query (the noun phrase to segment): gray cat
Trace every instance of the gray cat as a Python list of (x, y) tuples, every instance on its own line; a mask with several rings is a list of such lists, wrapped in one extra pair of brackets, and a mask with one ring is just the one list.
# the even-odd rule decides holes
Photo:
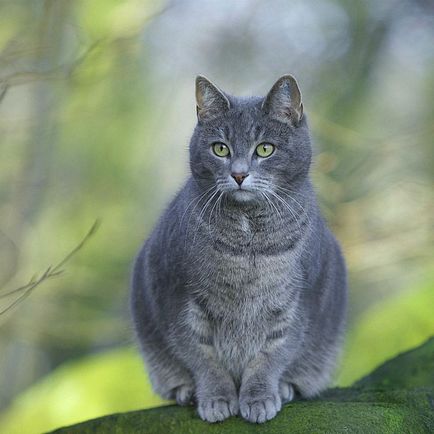
[(266, 97), (239, 98), (226, 94), (201, 75), (195, 79), (198, 121), (190, 143), (190, 177), (164, 213), (137, 257), (133, 274), (131, 306), (136, 330), (154, 390), (164, 398), (175, 399), (182, 406), (196, 401), (199, 417), (210, 422), (220, 421), (238, 413), (248, 421), (260, 423), (273, 418), (285, 403), (297, 395), (308, 398), (318, 395), (329, 383), (342, 340), (346, 301), (346, 276), (345, 265), (338, 244), (322, 218), (309, 177), (312, 153), (308, 129), (297, 82), (291, 75), (285, 75), (276, 82)]

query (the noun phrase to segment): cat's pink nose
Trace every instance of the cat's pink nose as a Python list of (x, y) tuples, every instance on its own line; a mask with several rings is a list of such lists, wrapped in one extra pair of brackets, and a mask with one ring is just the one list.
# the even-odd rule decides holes
[(250, 176), (246, 173), (232, 173), (231, 175), (237, 183), (239, 185), (241, 185), (244, 180), (247, 176)]

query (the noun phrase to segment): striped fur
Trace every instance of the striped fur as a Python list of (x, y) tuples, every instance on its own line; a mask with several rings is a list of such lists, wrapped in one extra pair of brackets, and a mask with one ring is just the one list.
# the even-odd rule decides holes
[[(237, 98), (224, 94), (224, 98), (212, 93), (221, 91), (202, 82), (207, 91), (200, 98), (199, 120), (190, 143), (190, 162), (192, 175), (164, 213), (137, 257), (133, 274), (131, 305), (136, 330), (154, 389), (165, 398), (176, 399), (181, 406), (195, 400), (200, 417), (212, 423), (238, 413), (251, 422), (263, 422), (275, 416), (284, 401), (292, 399), (295, 392), (304, 397), (314, 397), (327, 386), (333, 373), (343, 334), (346, 299), (346, 272), (339, 246), (321, 216), (309, 178), (309, 170), (312, 154), (306, 118), (283, 122), (281, 116), (294, 110), (279, 110), (280, 119), (276, 119), (264, 109), (263, 98)], [(262, 159), (254, 154), (255, 145), (264, 141), (273, 143), (276, 149), (270, 157)], [(250, 175), (244, 182), (246, 191), (241, 192), (229, 174), (235, 169), (246, 169)], [(224, 159), (212, 154), (211, 143), (221, 140), (231, 148), (231, 156)], [(292, 101), (288, 98), (276, 97), (275, 104)], [(289, 91), (284, 87), (274, 86), (272, 92)], [(274, 94), (268, 94), (268, 105), (273, 104)], [(220, 105), (212, 108), (216, 100)]]

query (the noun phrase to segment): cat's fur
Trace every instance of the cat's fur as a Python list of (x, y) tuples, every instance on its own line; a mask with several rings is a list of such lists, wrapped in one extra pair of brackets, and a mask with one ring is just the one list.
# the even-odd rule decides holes
[[(238, 413), (251, 422), (263, 422), (274, 417), (283, 403), (293, 399), (295, 391), (303, 397), (314, 397), (328, 385), (339, 349), (343, 332), (346, 300), (346, 271), (338, 244), (322, 218), (309, 177), (312, 150), (299, 90), (294, 77), (287, 75), (280, 78), (266, 97), (239, 98), (225, 94), (203, 77), (196, 78), (196, 89), (198, 122), (190, 143), (191, 176), (163, 214), (137, 258), (133, 274), (131, 306), (137, 333), (154, 390), (165, 398), (174, 399), (181, 405), (196, 401), (200, 418), (212, 422), (219, 421)], [(255, 147), (262, 142), (275, 144), (275, 152), (265, 159), (254, 154)], [(230, 157), (218, 157), (212, 151), (212, 142), (223, 142), (231, 149)], [(250, 174), (240, 186), (231, 176), (234, 172)]]

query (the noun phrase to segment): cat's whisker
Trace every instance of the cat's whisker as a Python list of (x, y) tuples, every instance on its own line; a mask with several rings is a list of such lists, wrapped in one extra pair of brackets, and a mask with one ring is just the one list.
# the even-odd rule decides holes
[(281, 186), (276, 184), (272, 184), (276, 187), (289, 193), (297, 195), (303, 198), (305, 198), (309, 199), (310, 197), (311, 196), (302, 193), (298, 191), (297, 191), (287, 188)]
[[(220, 192), (216, 186), (216, 191), (213, 192), (204, 205), (201, 210), (199, 214), (198, 219), (199, 225), (200, 225), (204, 216), (206, 212), (206, 210), (212, 202), (213, 198)], [(192, 245), (195, 245), (195, 242), (198, 231), (198, 229), (196, 229), (195, 236), (194, 234)]]
[(257, 177), (259, 178), (256, 178), (255, 182), (258, 186), (267, 188), (268, 189), (277, 189), (283, 191), (285, 191), (285, 193), (297, 195), (303, 198), (308, 199), (311, 197), (298, 191), (293, 190), (291, 189), (285, 188), (275, 183), (263, 178)]
[(220, 200), (223, 194), (223, 192), (219, 190), (220, 193), (211, 209), (210, 214), (208, 220), (208, 225), (210, 229), (211, 227), (211, 221), (213, 212)]
[(211, 195), (213, 194), (213, 190), (218, 188), (214, 184), (212, 187), (205, 191), (205, 193), (201, 195), (200, 199), (197, 202), (192, 209), (189, 216), (186, 226), (186, 234), (184, 242), (184, 247), (186, 247), (189, 236), (190, 226), (190, 222), (195, 210), (199, 205), (201, 201), (207, 198), (207, 195)]
[(263, 197), (265, 201), (265, 205), (267, 209), (270, 209), (269, 200), (268, 198), (263, 191), (259, 190), (258, 189), (259, 194)]
[[(297, 217), (294, 213), (294, 211), (288, 203), (281, 197), (277, 194), (278, 193), (273, 191), (273, 187), (277, 187), (266, 180), (260, 179), (255, 182), (258, 186), (262, 187), (262, 192), (265, 193), (264, 189), (265, 190), (277, 199), (291, 214), (294, 218), (297, 221)], [(303, 207), (303, 211), (305, 211)], [(273, 203), (272, 200), (271, 203)]]
[(281, 213), (276, 206), (271, 200), (265, 192), (266, 191), (261, 191), (261, 194), (265, 197), (266, 201), (270, 206), (270, 208), (276, 212), (281, 222), (283, 223), (284, 220), (282, 215)]
[[(302, 205), (293, 197), (292, 198), (292, 194), (296, 194), (298, 193), (288, 189), (286, 189), (277, 185), (274, 186), (274, 187), (283, 193), (284, 193), (295, 202), (304, 210), (302, 211), (305, 211)], [(303, 195), (304, 198), (307, 198), (305, 197), (307, 196)]]
[(189, 229), (190, 223), (191, 217), (192, 217), (195, 210), (202, 200), (204, 199), (206, 200), (208, 194), (213, 194), (213, 190), (217, 188), (214, 185), (212, 188), (205, 193), (195, 205), (191, 211), (189, 218), (187, 222), (187, 230)]
[(269, 193), (274, 197), (290, 212), (293, 217), (299, 228), (300, 233), (301, 232), (301, 228), (298, 217), (297, 216), (294, 211), (288, 203), (281, 197), (276, 193), (278, 192), (274, 192), (270, 190)]
[[(309, 214), (303, 206), (294, 198), (288, 193), (285, 191), (283, 191), (284, 190), (286, 190), (278, 186), (276, 186), (279, 190), (281, 195), (283, 195), (297, 204), (300, 208), (303, 213), (307, 218), (309, 221), (310, 223), (311, 221)], [(282, 190), (282, 191), (280, 191), (281, 188)]]
[(217, 202), (218, 202), (216, 213), (217, 214), (217, 218), (221, 219), (221, 204), (223, 200), (224, 192), (223, 190), (222, 193), (219, 198)]
[[(193, 203), (197, 201), (200, 202), (201, 199), (209, 192), (216, 187), (214, 186), (212, 186), (197, 196), (192, 199), (189, 203), (184, 211), (180, 220), (180, 227), (182, 226), (183, 220), (185, 217), (188, 210), (193, 204)], [(191, 212), (193, 212), (195, 208), (193, 208)]]
[(278, 212), (275, 207), (272, 203), (270, 199), (266, 194), (265, 192), (261, 191), (261, 195), (265, 198), (265, 202), (267, 209), (271, 211), (273, 214), (276, 210), (278, 216)]

